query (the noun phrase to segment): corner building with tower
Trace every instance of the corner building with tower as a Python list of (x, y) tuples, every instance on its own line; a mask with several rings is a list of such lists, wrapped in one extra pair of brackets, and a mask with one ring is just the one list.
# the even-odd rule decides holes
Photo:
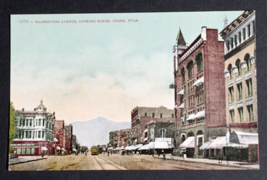
[[(188, 47), (186, 44), (181, 29), (179, 30), (175, 45), (173, 50), (174, 54), (173, 65), (174, 63), (174, 87), (176, 127), (174, 146), (175, 144), (174, 154), (180, 155), (185, 151), (188, 157), (200, 157), (204, 155), (203, 152), (198, 148), (206, 142), (219, 136), (225, 136), (227, 130), (226, 125), (225, 94), (224, 61), (224, 42), (218, 40), (218, 29), (211, 29), (203, 26), (199, 35)], [(181, 148), (181, 144), (185, 142), (187, 139), (192, 141), (187, 148)], [(216, 155), (216, 151), (210, 152)]]

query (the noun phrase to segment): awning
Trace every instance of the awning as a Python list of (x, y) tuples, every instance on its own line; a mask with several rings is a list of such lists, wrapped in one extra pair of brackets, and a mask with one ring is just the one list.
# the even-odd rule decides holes
[(43, 151), (49, 150), (45, 147), (41, 147), (41, 150), (45, 150)]
[(135, 139), (134, 142), (137, 142), (137, 139)]
[(62, 151), (65, 151), (64, 147), (63, 149), (62, 147)]
[(76, 153), (77, 150), (75, 148), (71, 151), (75, 151)]
[(177, 108), (183, 109), (184, 107), (184, 103), (183, 103)]
[(195, 114), (190, 114), (186, 120), (194, 120), (195, 118)]
[(243, 132), (233, 131), (232, 133), (231, 131), (230, 137), (230, 141), (231, 143), (242, 144), (248, 145), (249, 144), (258, 144), (258, 133), (249, 133)]
[(170, 149), (174, 147), (172, 143), (170, 142), (165, 142), (167, 141), (163, 142), (155, 142), (155, 145), (154, 149)]
[(184, 122), (184, 117), (181, 117), (181, 121)]
[(178, 92), (178, 95), (184, 95), (184, 89), (182, 89), (182, 90)]
[(214, 141), (212, 140), (206, 142), (198, 149), (202, 150), (207, 149), (209, 145)]
[(155, 142), (150, 142), (148, 145), (149, 150), (150, 149), (154, 149), (155, 145)]
[(142, 146), (138, 149), (141, 150), (149, 150), (149, 144), (147, 144)]
[(147, 141), (149, 139), (147, 137), (143, 139), (143, 141)]
[(194, 118), (200, 118), (205, 117), (205, 110), (198, 112), (195, 116)]
[(56, 138), (54, 138), (54, 142), (58, 142), (58, 139)]
[(196, 85), (194, 86), (199, 86), (204, 83), (204, 76), (200, 78), (194, 83), (193, 82), (193, 86)]
[(56, 148), (56, 150), (60, 150), (61, 149), (58, 145)]
[(120, 148), (121, 150), (125, 149), (122, 145)]
[(113, 147), (109, 147), (108, 150), (113, 150)]
[[(217, 137), (207, 148), (208, 149), (222, 149), (223, 148), (223, 144), (228, 144), (227, 143), (227, 141), (226, 136), (219, 136), (221, 137)], [(225, 143), (224, 142), (225, 140)]]
[(211, 143), (210, 144), (210, 145), (205, 148), (208, 149), (222, 149), (224, 147), (230, 147), (241, 148), (245, 148), (249, 147), (245, 144), (240, 144), (229, 142), (229, 137), (227, 136), (220, 136), (222, 137), (218, 137)]
[(191, 136), (193, 137), (189, 137), (178, 147), (183, 148), (195, 148), (195, 137)]
[(155, 138), (155, 142), (172, 142), (173, 140), (173, 138)]
[(147, 128), (146, 130), (145, 128), (144, 133), (147, 132)]

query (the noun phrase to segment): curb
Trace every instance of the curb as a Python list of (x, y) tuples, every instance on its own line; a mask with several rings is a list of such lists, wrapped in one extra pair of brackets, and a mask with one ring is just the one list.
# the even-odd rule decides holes
[[(171, 160), (178, 161), (187, 162), (198, 163), (202, 163), (212, 165), (224, 166), (229, 167), (233, 167), (242, 169), (246, 168), (244, 169), (259, 170), (259, 168), (245, 167), (240, 166), (236, 165), (232, 165), (220, 164), (218, 162), (218, 164), (207, 162), (190, 161), (189, 161), (182, 159), (178, 159), (166, 158), (166, 160)], [(164, 159), (160, 157), (159, 157), (155, 157), (153, 158)]]
[(16, 162), (8, 165), (12, 165), (25, 163), (29, 162), (43, 160), (48, 158), (43, 158), (41, 159), (37, 159), (29, 160), (21, 162)]

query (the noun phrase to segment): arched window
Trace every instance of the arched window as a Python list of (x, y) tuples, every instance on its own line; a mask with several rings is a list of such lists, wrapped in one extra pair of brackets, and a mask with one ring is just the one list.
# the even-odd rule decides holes
[(188, 137), (194, 136), (194, 133), (193, 132), (189, 132), (187, 136)]
[(196, 60), (198, 67), (198, 72), (203, 71), (203, 60), (202, 53), (200, 53), (196, 56)]
[(200, 129), (197, 133), (197, 135), (203, 135), (203, 133)]
[(230, 80), (232, 77), (232, 64), (229, 64), (227, 68), (228, 72), (229, 70), (230, 76)]
[(182, 135), (181, 140), (181, 142), (184, 142), (185, 140), (185, 135)]
[(240, 60), (241, 59), (237, 59), (235, 64), (238, 70), (238, 75), (242, 74), (241, 73)]
[(250, 71), (251, 70), (251, 66), (250, 55), (247, 53), (244, 58), (245, 61), (247, 65), (247, 71)]
[(188, 73), (188, 77), (191, 78), (193, 77), (193, 61), (190, 61), (187, 66)]
[(183, 80), (184, 83), (185, 81), (185, 69), (183, 68), (181, 69), (181, 73)]

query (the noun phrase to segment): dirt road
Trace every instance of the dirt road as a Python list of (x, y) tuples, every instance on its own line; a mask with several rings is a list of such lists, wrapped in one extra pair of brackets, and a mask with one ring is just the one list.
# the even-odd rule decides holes
[(73, 155), (59, 156), (48, 156), (47, 159), (14, 165), (10, 165), (10, 169), (13, 171), (22, 171), (45, 170), (198, 170), (196, 169), (211, 170), (240, 169), (240, 168), (231, 167), (215, 165), (205, 164), (203, 163), (185, 162), (169, 160), (166, 160), (154, 158), (150, 155), (125, 155), (115, 154), (107, 156), (107, 154), (103, 154), (92, 156), (89, 152), (87, 156), (81, 154), (77, 156)]

